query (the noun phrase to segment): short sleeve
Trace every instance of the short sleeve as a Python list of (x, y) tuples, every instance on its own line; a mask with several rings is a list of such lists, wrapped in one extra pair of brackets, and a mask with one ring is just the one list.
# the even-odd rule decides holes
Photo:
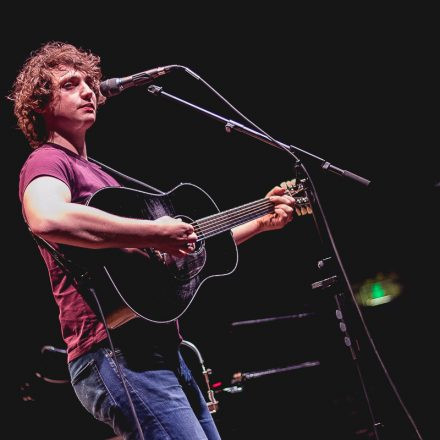
[(70, 163), (65, 152), (55, 148), (39, 148), (30, 155), (24, 164), (21, 170), (19, 180), (19, 195), (20, 201), (22, 201), (25, 190), (31, 181), (38, 177), (44, 176), (48, 176), (56, 178), (62, 181), (70, 188), (72, 188), (73, 176)]

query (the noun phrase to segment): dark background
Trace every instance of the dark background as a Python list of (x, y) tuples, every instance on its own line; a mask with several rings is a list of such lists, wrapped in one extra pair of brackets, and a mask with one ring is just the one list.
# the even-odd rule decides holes
[[(429, 15), (407, 11), (343, 11), (351, 17), (347, 20), (333, 10), (336, 20), (322, 10), (290, 19), (283, 10), (260, 10), (257, 19), (214, 6), (200, 19), (170, 20), (165, 11), (111, 21), (92, 19), (90, 10), (58, 12), (57, 19), (20, 25), (3, 51), (1, 93), (4, 98), (28, 53), (49, 40), (66, 41), (101, 55), (104, 78), (119, 77), (166, 64), (183, 64), (199, 75), (250, 119), (279, 141), (291, 144), (372, 181), (368, 188), (320, 169), (321, 162), (300, 156), (313, 180), (346, 271), (353, 286), (380, 273), (396, 275), (403, 293), (391, 303), (361, 310), (377, 352), (369, 342), (347, 292), (341, 299), (347, 301), (346, 317), (353, 335), (361, 343), (360, 364), (372, 409), (385, 428), (378, 428), (381, 438), (417, 439), (407, 414), (414, 419), (424, 439), (434, 438), (437, 431), (431, 401), (436, 399), (434, 367), (435, 298), (438, 293), (438, 189), (433, 186), (440, 180), (438, 145), (432, 133), (433, 115), (430, 111), (433, 61)], [(284, 230), (263, 234), (240, 246), (240, 265), (232, 275), (207, 282), (181, 321), (183, 336), (199, 348), (214, 381), (229, 385), (233, 372), (249, 372), (319, 361), (321, 366), (270, 375), (246, 382), (240, 394), (217, 393), (221, 411), (215, 416), (224, 438), (373, 438), (360, 383), (334, 317), (335, 302), (332, 293), (310, 290), (310, 283), (321, 278), (315, 269), (317, 260), (327, 255), (317, 236), (311, 216), (298, 218)], [(167, 191), (181, 182), (191, 182), (204, 188), (223, 210), (262, 197), (272, 186), (294, 175), (291, 157), (276, 148), (236, 132), (228, 135), (222, 124), (179, 104), (151, 95), (143, 88), (133, 88), (110, 100), (100, 109), (96, 125), (90, 131), (87, 144), (89, 155), (125, 173)], [(35, 377), (36, 370), (58, 379), (65, 377), (64, 360), (55, 354), (39, 353), (44, 345), (63, 346), (45, 267), (22, 221), (17, 194), (18, 173), (29, 151), (23, 135), (16, 129), (11, 103), (3, 98), (1, 131), (4, 159), (5, 205), (4, 316), (10, 320), (4, 331), (6, 403), (18, 419), (16, 439), (32, 434), (46, 438), (109, 438), (112, 434), (82, 411), (68, 385), (47, 384)], [(167, 92), (249, 126), (201, 83), (180, 70), (156, 81)], [(232, 326), (233, 322), (306, 313), (306, 317), (250, 326)], [(184, 352), (202, 386), (201, 369), (191, 351)], [(401, 405), (379, 364), (383, 361), (405, 406)], [(67, 24), (65, 14), (78, 17)], [(22, 396), (31, 395), (34, 401), (22, 401)]]

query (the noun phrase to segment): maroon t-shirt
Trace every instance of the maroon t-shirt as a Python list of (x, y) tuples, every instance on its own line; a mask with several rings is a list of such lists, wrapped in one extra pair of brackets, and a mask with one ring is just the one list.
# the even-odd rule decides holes
[[(97, 165), (88, 161), (80, 156), (61, 146), (51, 143), (46, 143), (31, 153), (21, 169), (19, 181), (19, 195), (21, 203), (26, 188), (33, 179), (43, 176), (49, 176), (59, 179), (67, 185), (71, 192), (71, 202), (84, 204), (91, 195), (101, 188), (109, 186), (121, 186), (114, 178), (105, 172)], [(95, 344), (103, 340), (107, 337), (104, 325), (98, 318), (84, 297), (71, 282), (59, 265), (45, 248), (40, 247), (40, 251), (48, 269), (53, 294), (59, 309), (59, 319), (61, 327), (62, 336), (67, 346), (67, 357), (69, 362), (88, 351)], [(177, 322), (162, 329), (160, 335), (155, 335), (156, 329), (152, 332), (148, 331), (149, 323), (145, 323), (142, 328), (148, 338), (160, 336), (163, 340), (170, 339), (174, 344), (181, 340)], [(59, 251), (61, 247), (55, 243), (49, 243)], [(133, 324), (129, 323), (123, 326), (133, 327)], [(131, 339), (130, 334), (126, 338)], [(137, 337), (141, 336), (137, 332)]]

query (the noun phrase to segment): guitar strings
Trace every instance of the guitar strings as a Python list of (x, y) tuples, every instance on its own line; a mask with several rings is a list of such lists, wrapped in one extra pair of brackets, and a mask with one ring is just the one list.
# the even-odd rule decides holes
[[(274, 208), (275, 204), (268, 199), (266, 198), (246, 204), (237, 208), (233, 208), (227, 211), (209, 216), (192, 223), (197, 234), (199, 230), (203, 235), (198, 241), (211, 237), (255, 218), (257, 218), (267, 213), (274, 212)], [(301, 205), (307, 203), (307, 197), (303, 197), (301, 198), (295, 198), (297, 204)]]
[[(262, 209), (275, 206), (269, 199), (265, 198), (255, 202), (251, 202), (245, 205), (241, 206), (237, 208), (233, 208), (227, 211), (209, 216), (199, 220), (193, 223), (195, 226), (200, 225), (201, 229), (205, 228), (208, 229), (214, 227), (218, 225), (222, 225), (223, 220), (225, 217), (228, 223), (232, 223), (243, 215), (251, 213), (260, 213)], [(295, 198), (298, 205), (306, 204), (307, 198), (303, 197), (301, 198)]]
[(263, 206), (262, 209), (254, 210), (248, 212), (247, 215), (240, 214), (234, 218), (230, 218), (226, 221), (220, 221), (216, 223), (208, 225), (209, 226), (198, 227), (197, 223), (194, 225), (196, 234), (199, 228), (202, 234), (201, 240), (202, 239), (208, 238), (231, 229), (232, 228), (246, 222), (256, 218), (260, 217), (265, 214), (273, 212), (273, 207), (267, 206)]
[(215, 224), (220, 222), (226, 218), (232, 218), (235, 214), (245, 213), (248, 211), (252, 211), (257, 208), (269, 205), (269, 199), (260, 199), (262, 200), (255, 201), (239, 207), (234, 208), (202, 218), (197, 221), (198, 224), (209, 227), (211, 224)]
[[(244, 211), (249, 208), (253, 208), (263, 202), (265, 203), (269, 202), (271, 204), (270, 200), (267, 198), (263, 198), (256, 201), (253, 201), (243, 205), (224, 211), (220, 213), (213, 214), (197, 221), (199, 224), (220, 218), (223, 216), (227, 216), (232, 213), (239, 212), (243, 210)], [(304, 189), (299, 188), (295, 190), (294, 189), (286, 191), (287, 195), (293, 196)], [(308, 199), (305, 197), (294, 197), (298, 205), (305, 202), (303, 201)]]
[[(252, 206), (258, 204), (261, 202), (266, 202), (270, 200), (266, 197), (258, 200), (247, 203), (238, 207), (232, 208), (221, 213), (217, 213), (199, 220), (199, 222), (203, 222), (203, 221), (223, 215), (227, 215), (235, 211), (239, 211), (242, 209), (246, 209), (249, 207), (254, 207)], [(303, 190), (302, 186), (295, 189), (291, 189), (286, 191), (287, 194), (293, 197), (294, 195)], [(307, 200), (307, 197), (294, 197), (297, 203), (303, 203), (302, 200)]]

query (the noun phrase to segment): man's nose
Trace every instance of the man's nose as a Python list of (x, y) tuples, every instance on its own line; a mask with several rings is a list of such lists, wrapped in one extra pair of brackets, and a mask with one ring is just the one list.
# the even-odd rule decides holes
[(89, 85), (85, 82), (83, 83), (82, 84), (81, 91), (81, 95), (83, 98), (90, 99), (94, 92), (93, 91)]

